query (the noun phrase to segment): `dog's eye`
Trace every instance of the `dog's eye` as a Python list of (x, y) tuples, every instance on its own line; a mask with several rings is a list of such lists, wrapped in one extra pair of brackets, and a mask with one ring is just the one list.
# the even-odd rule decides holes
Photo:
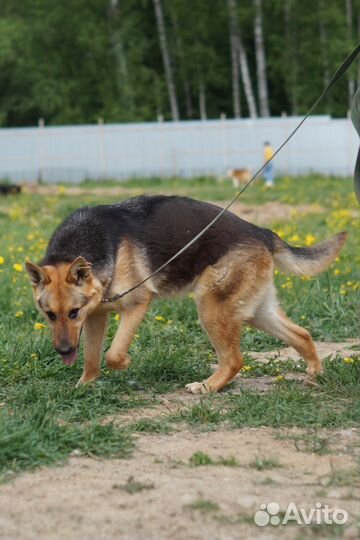
[(46, 314), (51, 321), (55, 321), (57, 318), (56, 314), (54, 312), (50, 311), (49, 311), (47, 312), (46, 313)]
[(77, 309), (72, 309), (69, 313), (69, 318), (72, 319), (76, 319), (79, 313), (80, 309), (79, 308)]

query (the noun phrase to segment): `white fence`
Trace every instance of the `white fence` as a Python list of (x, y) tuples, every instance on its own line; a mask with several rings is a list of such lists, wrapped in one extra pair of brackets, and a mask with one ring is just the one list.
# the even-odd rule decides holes
[[(78, 182), (86, 178), (95, 179), (111, 178), (126, 179), (131, 177), (170, 176), (182, 176), (187, 177), (207, 174), (224, 175), (229, 167), (248, 167), (254, 171), (262, 164), (263, 141), (269, 140), (274, 147), (278, 147), (299, 122), (299, 116), (282, 118), (168, 122), (155, 123), (94, 125), (55, 127), (0, 129), (0, 178), (8, 178), (17, 182), (43, 180), (50, 182)], [(275, 159), (276, 172), (283, 174), (301, 174), (312, 172), (334, 175), (347, 176), (352, 175), (359, 143), (357, 135), (349, 119), (333, 119), (328, 116), (313, 116), (307, 120), (301, 129)]]

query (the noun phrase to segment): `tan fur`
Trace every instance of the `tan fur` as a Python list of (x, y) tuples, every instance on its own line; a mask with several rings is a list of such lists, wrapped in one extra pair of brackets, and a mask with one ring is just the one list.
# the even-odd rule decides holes
[[(264, 245), (248, 245), (232, 250), (212, 266), (208, 266), (192, 285), (200, 320), (218, 356), (219, 366), (216, 372), (205, 381), (188, 384), (186, 389), (194, 394), (219, 391), (237, 374), (243, 364), (240, 350), (240, 337), (243, 326), (247, 323), (267, 332), (293, 346), (306, 360), (310, 377), (321, 372), (321, 363), (318, 357), (311, 337), (307, 331), (291, 322), (279, 308), (273, 283), (273, 257)], [(84, 325), (85, 358), (83, 375), (77, 384), (84, 384), (99, 377), (102, 348), (109, 310), (121, 312), (121, 322), (106, 356), (107, 366), (113, 369), (125, 369), (129, 364), (128, 348), (139, 325), (142, 321), (154, 295), (172, 292), (161, 290), (161, 280), (147, 283), (113, 304), (103, 304), (100, 299), (126, 290), (148, 274), (149, 268), (145, 254), (135, 245), (125, 240), (118, 252), (115, 275), (110, 289), (101, 285), (83, 260), (77, 260), (72, 263), (40, 268), (30, 263), (26, 264), (33, 283), (35, 300), (43, 312), (51, 311), (57, 314), (57, 322), (50, 322), (55, 347), (65, 337), (76, 347), (79, 342), (81, 329)], [(70, 320), (67, 314), (86, 298), (86, 304), (81, 308), (78, 320)], [(71, 280), (77, 279), (79, 269), (84, 273), (82, 281), (76, 284)]]
[(250, 181), (251, 177), (251, 171), (247, 168), (240, 168), (238, 169), (231, 169), (228, 171), (228, 175), (232, 180), (234, 188), (238, 188)]

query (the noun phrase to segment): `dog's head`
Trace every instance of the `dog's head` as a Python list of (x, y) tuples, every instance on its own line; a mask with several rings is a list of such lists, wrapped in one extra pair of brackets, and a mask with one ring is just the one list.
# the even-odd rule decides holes
[(77, 357), (81, 332), (86, 317), (100, 302), (102, 298), (102, 287), (91, 271), (91, 264), (82, 257), (78, 257), (71, 263), (62, 263), (55, 266), (50, 265), (40, 266), (28, 261), (25, 265), (33, 288), (33, 293), (36, 304), (47, 320), (52, 331), (53, 345), (66, 364), (73, 364)]

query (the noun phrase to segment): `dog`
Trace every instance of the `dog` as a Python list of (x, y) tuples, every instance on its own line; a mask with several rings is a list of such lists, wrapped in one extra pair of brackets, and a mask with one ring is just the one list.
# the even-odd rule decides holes
[(227, 173), (227, 176), (232, 179), (233, 184), (234, 188), (240, 188), (242, 184), (243, 185), (249, 182), (251, 178), (251, 170), (248, 168), (241, 168), (237, 169), (229, 169)]
[(20, 194), (22, 190), (22, 187), (18, 185), (10, 184), (0, 184), (0, 195), (18, 194)]
[(279, 307), (273, 282), (274, 265), (283, 271), (301, 275), (314, 275), (327, 268), (337, 255), (346, 239), (348, 233), (342, 232), (323, 242), (307, 248), (292, 247), (272, 231), (246, 222), (228, 211), (197, 241), (182, 254), (145, 283), (117, 301), (105, 303), (105, 300), (132, 287), (159, 267), (203, 229), (222, 210), (215, 205), (183, 197), (158, 195), (136, 197), (117, 204), (80, 208), (70, 215), (55, 231), (40, 264), (26, 262), (36, 305), (51, 327), (54, 347), (67, 365), (73, 364), (77, 358), (81, 333), (84, 328), (84, 367), (78, 386), (99, 378), (102, 349), (108, 316), (111, 311), (122, 312), (120, 324), (106, 357), (107, 367), (120, 370), (130, 366), (128, 348), (153, 298), (193, 291), (200, 320), (217, 354), (219, 367), (206, 381), (187, 383), (186, 390), (193, 394), (215, 392), (223, 388), (239, 371), (243, 364), (240, 348), (240, 334), (244, 325), (248, 324), (265, 331), (295, 348), (306, 359), (308, 376), (314, 378), (323, 370), (312, 339), (308, 331), (289, 320)]

